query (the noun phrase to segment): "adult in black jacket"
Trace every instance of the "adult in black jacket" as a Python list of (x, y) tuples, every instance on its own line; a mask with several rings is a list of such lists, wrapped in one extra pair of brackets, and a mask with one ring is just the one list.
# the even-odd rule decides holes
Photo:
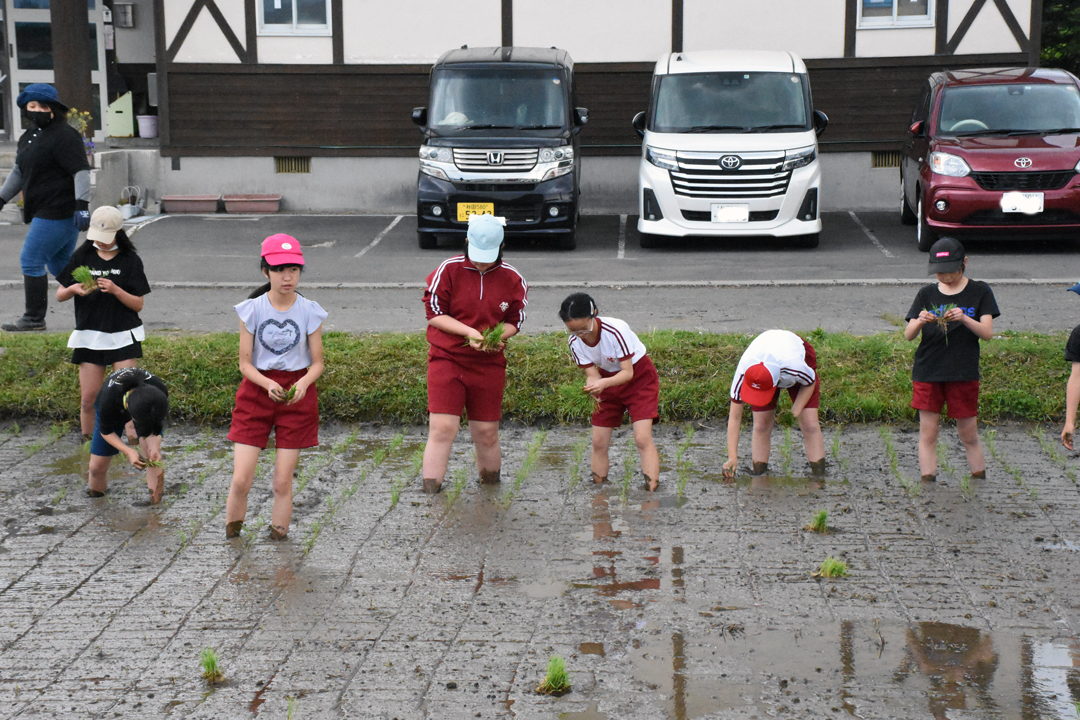
[(79, 233), (89, 228), (90, 170), (82, 137), (66, 121), (68, 107), (59, 101), (56, 91), (50, 84), (36, 83), (28, 86), (17, 98), (17, 103), (33, 125), (19, 139), (15, 167), (0, 190), (0, 209), (22, 190), (24, 222), (31, 223), (20, 257), (25, 291), (25, 313), (20, 319), (0, 326), (5, 331), (46, 330), (45, 318), (48, 302), (48, 271), (56, 276), (61, 273), (72, 255)]

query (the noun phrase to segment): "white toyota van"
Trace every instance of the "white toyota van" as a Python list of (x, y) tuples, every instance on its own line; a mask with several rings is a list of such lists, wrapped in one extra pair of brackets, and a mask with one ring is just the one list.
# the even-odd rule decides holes
[(803, 61), (793, 53), (770, 51), (705, 51), (664, 54), (655, 66), (649, 110), (636, 115), (632, 123), (644, 140), (639, 175), (639, 230), (641, 247), (658, 247), (665, 237), (704, 236), (747, 236), (798, 237), (802, 246), (817, 247), (821, 226), (819, 215), (820, 171), (816, 138), (829, 122), (824, 113), (813, 110), (808, 75)]

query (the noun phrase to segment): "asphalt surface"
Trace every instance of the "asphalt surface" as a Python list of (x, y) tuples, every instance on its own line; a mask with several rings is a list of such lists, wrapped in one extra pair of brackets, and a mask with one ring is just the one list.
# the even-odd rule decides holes
[[(864, 334), (887, 330), (907, 310), (918, 286), (927, 282), (925, 255), (916, 249), (914, 229), (902, 225), (895, 213), (826, 213), (819, 249), (802, 249), (785, 240), (758, 238), (672, 240), (664, 249), (640, 249), (635, 216), (583, 216), (576, 251), (559, 251), (546, 241), (508, 240), (505, 259), (521, 271), (532, 287), (526, 333), (562, 329), (555, 312), (563, 297), (576, 289), (588, 288), (603, 311), (644, 330), (666, 328), (753, 332), (774, 326), (795, 330), (823, 329)], [(231, 307), (262, 281), (258, 269), (259, 243), (266, 236), (280, 231), (296, 236), (304, 246), (307, 264), (300, 288), (331, 312), (326, 328), (353, 332), (422, 329), (424, 322), (420, 300), (424, 278), (445, 258), (460, 251), (460, 245), (444, 240), (437, 250), (423, 251), (416, 246), (414, 216), (230, 216), (222, 214), (209, 216), (159, 216), (140, 222), (132, 232), (154, 290), (142, 315), (149, 328), (206, 331), (234, 330), (237, 323)], [(1080, 273), (1075, 257), (1080, 241), (968, 242), (969, 276), (991, 281), (1003, 312), (996, 329), (1051, 331), (1072, 328), (1075, 298), (1062, 292)], [(0, 304), (17, 312), (22, 302), (21, 277), (16, 264), (0, 276)], [(0, 251), (17, 258), (27, 229), (23, 225), (0, 226)], [(62, 331), (74, 327), (71, 308), (50, 302), (49, 328)]]

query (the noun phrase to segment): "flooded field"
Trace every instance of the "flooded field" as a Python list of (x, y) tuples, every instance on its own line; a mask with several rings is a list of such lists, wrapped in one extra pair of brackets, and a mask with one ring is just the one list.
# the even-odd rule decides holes
[[(595, 487), (588, 478), (588, 428), (505, 428), (502, 485), (478, 486), (470, 444), (458, 442), (443, 493), (430, 498), (418, 490), (423, 428), (324, 427), (322, 447), (300, 455), (292, 530), (286, 543), (268, 540), (271, 456), (264, 453), (241, 539), (224, 539), (224, 503), (231, 474), (231, 453), (222, 430), (173, 427), (166, 436), (166, 500), (159, 508), (132, 507), (147, 494), (142, 477), (114, 459), (108, 496), (93, 501), (84, 494), (86, 456), (74, 433), (47, 427), (0, 427), (0, 718), (559, 718), (564, 720), (818, 718), (1078, 719), (1080, 710), (1080, 459), (1061, 448), (1051, 427), (1010, 426), (984, 432), (989, 478), (969, 481), (955, 429), (943, 430), (938, 483), (919, 483), (915, 431), (873, 426), (825, 429), (830, 465), (826, 479), (810, 479), (797, 430), (775, 432), (770, 476), (723, 481), (724, 427), (657, 427), (663, 478), (657, 494), (644, 492), (629, 429), (616, 433), (609, 484)], [(572, 690), (558, 698), (535, 692), (552, 655), (565, 658)], [(201, 678), (200, 651), (214, 648), (225, 679), (212, 686)], [(827, 556), (846, 563), (847, 576), (819, 577)], [(806, 529), (823, 509), (827, 532)]]

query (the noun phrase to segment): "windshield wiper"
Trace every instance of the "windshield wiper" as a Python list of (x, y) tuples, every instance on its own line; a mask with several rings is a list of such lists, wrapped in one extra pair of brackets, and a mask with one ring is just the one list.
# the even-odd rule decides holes
[(761, 132), (767, 132), (780, 129), (796, 129), (805, 130), (806, 126), (802, 124), (773, 124), (775, 125), (757, 126), (751, 127), (746, 129), (746, 132), (750, 132), (754, 133)]
[(514, 126), (489, 124), (477, 124), (473, 125), (460, 126), (460, 130), (469, 130), (492, 129), (514, 129)]
[(748, 131), (745, 126), (725, 125), (701, 125), (695, 126), (681, 132), (688, 133), (702, 133), (715, 131), (732, 130), (738, 130), (744, 132)]
[(1064, 127), (1062, 128), (1058, 128), (1039, 130), (1034, 130), (1019, 132), (1014, 132), (1009, 134), (1046, 134), (1048, 135), (1061, 134), (1080, 133), (1080, 128), (1076, 127)]
[(528, 125), (524, 126), (516, 126), (515, 129), (526, 130), (555, 129), (559, 129), (563, 126), (559, 125)]
[(1031, 131), (1012, 129), (986, 129), (984, 130), (977, 130), (966, 132), (956, 133), (956, 137), (968, 137), (988, 135), (1003, 135), (1024, 134)]

